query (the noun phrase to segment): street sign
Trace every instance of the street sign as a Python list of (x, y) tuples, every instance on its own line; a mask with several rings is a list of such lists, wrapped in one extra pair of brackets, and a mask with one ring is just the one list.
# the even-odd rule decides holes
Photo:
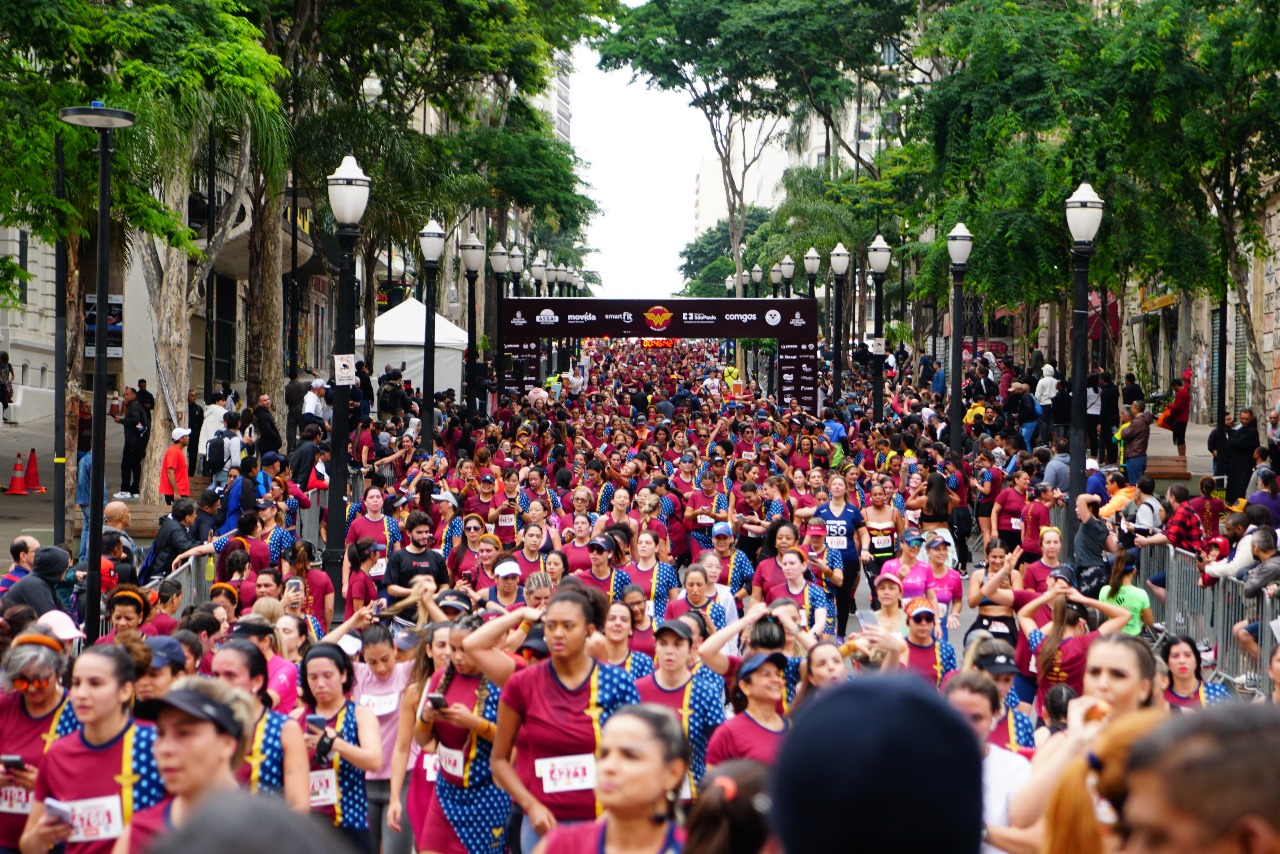
[(870, 351), (871, 355), (880, 356), (885, 356), (885, 338), (881, 337), (877, 338), (872, 337), (870, 344)]
[(343, 354), (333, 356), (335, 365), (334, 378), (335, 385), (348, 386), (355, 386), (357, 383), (355, 365), (356, 358), (354, 354)]

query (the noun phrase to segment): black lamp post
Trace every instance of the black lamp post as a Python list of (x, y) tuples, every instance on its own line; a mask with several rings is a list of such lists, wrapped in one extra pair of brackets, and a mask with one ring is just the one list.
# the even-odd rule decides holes
[[(849, 268), (850, 258), (849, 253), (842, 243), (838, 243), (830, 254), (829, 259), (834, 278), (834, 290), (838, 317), (843, 318), (841, 313), (845, 278)], [(834, 362), (833, 395), (837, 400), (841, 397), (843, 382), (844, 349), (841, 340), (844, 333), (843, 324), (837, 320), (840, 330), (837, 334), (837, 342), (842, 345), (837, 349)], [(810, 297), (815, 298), (815, 281), (819, 260), (815, 249), (811, 247), (805, 258), (806, 273), (809, 279)]]
[(796, 266), (790, 255), (785, 255), (780, 265), (785, 298), (791, 298), (792, 294), (792, 280), (795, 272)]
[[(97, 567), (101, 561), (101, 542), (104, 517), (104, 506), (101, 499), (105, 492), (105, 453), (108, 316), (108, 289), (111, 239), (110, 204), (112, 130), (131, 127), (135, 122), (135, 114), (122, 110), (105, 108), (101, 101), (93, 101), (89, 107), (70, 107), (59, 110), (59, 118), (66, 124), (97, 130), (99, 163), (96, 275), (95, 340), (93, 402), (91, 426), (91, 463), (89, 515), (82, 523), (88, 527), (88, 566)], [(98, 640), (101, 621), (101, 574), (94, 571), (87, 574), (87, 598), (85, 627), (86, 643), (91, 644)]]
[(466, 279), (468, 284), (467, 323), (468, 342), (464, 372), (465, 397), (466, 401), (465, 412), (468, 420), (476, 414), (479, 389), (477, 373), (477, 324), (476, 283), (484, 262), (484, 246), (472, 229), (460, 248)]
[(422, 297), (425, 307), (423, 358), (423, 376), (422, 385), (424, 401), (429, 408), (429, 419), (424, 419), (423, 430), (424, 449), (428, 454), (433, 451), (435, 419), (435, 380), (434, 363), (438, 265), (445, 243), (445, 232), (436, 220), (431, 219), (418, 235), (424, 262), (424, 290)]
[(963, 416), (961, 397), (962, 300), (962, 285), (973, 243), (973, 236), (962, 222), (956, 225), (947, 237), (953, 280), (953, 288), (951, 304), (951, 326), (950, 393), (950, 400), (948, 424), (949, 448), (952, 453), (962, 452)]
[[(370, 180), (363, 172), (352, 155), (346, 155), (335, 173), (327, 177), (329, 201), (337, 226), (337, 237), (342, 251), (338, 289), (338, 308), (333, 346), (333, 355), (355, 354), (356, 290), (354, 267), (354, 251), (359, 235), (359, 223), (366, 209), (370, 190)], [(327, 467), (330, 479), (328, 494), (327, 544), (323, 554), (323, 567), (336, 586), (341, 580), (346, 513), (345, 502), (347, 490), (350, 386), (334, 382), (333, 391), (332, 434), (330, 438), (332, 464)]]
[[(1094, 251), (1094, 239), (1101, 222), (1104, 204), (1088, 183), (1082, 183), (1065, 203), (1065, 216), (1074, 241), (1072, 248), (1074, 278), (1072, 324), (1072, 400), (1069, 436), (1070, 471), (1069, 480), (1069, 496), (1073, 506), (1076, 499), (1085, 490), (1086, 425), (1087, 421), (1086, 379), (1089, 367), (1088, 340), (1088, 272), (1089, 260)], [(1071, 543), (1075, 522), (1074, 513), (1068, 513), (1068, 530), (1063, 542)]]
[(868, 256), (874, 287), (875, 310), (873, 335), (879, 352), (873, 354), (873, 413), (874, 423), (878, 424), (882, 422), (884, 416), (883, 409), (883, 367), (887, 350), (884, 340), (883, 288), (885, 277), (891, 258), (891, 248), (879, 233), (868, 248)]
[(492, 357), (500, 395), (506, 387), (503, 381), (505, 374), (503, 369), (504, 351), (502, 330), (505, 307), (507, 280), (507, 273), (509, 269), (510, 255), (500, 242), (495, 244), (489, 253), (490, 268), (493, 272), (496, 286), (496, 323), (494, 331)]

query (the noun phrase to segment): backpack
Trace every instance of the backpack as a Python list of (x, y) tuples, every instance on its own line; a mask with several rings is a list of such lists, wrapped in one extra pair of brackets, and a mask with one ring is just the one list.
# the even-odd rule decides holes
[(388, 382), (383, 384), (380, 390), (377, 404), (380, 412), (397, 413), (397, 394), (398, 388), (394, 383)]
[(1031, 397), (1036, 415), (1042, 417), (1044, 413), (1043, 411), (1043, 407), (1039, 400), (1033, 395)]
[(205, 476), (212, 476), (226, 469), (228, 453), (226, 441), (228, 432), (224, 429), (216, 432), (206, 445), (205, 452)]
[(156, 552), (156, 546), (154, 540), (153, 543), (148, 547), (138, 571), (139, 580), (144, 583), (150, 580), (150, 573), (155, 562)]

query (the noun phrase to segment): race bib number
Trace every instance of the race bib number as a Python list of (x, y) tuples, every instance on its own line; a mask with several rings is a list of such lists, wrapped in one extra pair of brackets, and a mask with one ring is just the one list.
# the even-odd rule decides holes
[(491, 523), (485, 523), (486, 532), (492, 534), (495, 530), (495, 525)]
[(29, 790), (19, 786), (0, 787), (0, 813), (15, 814), (29, 814)]
[(379, 579), (385, 576), (387, 562), (385, 558), (378, 560), (370, 569), (369, 574), (372, 579)]
[(888, 535), (879, 535), (871, 538), (871, 542), (874, 549), (881, 550), (891, 548), (892, 544), (892, 536)]
[[(742, 452), (742, 460), (749, 462), (754, 462), (757, 456), (755, 452), (752, 451)], [(686, 784), (687, 786), (687, 779)]]
[(439, 772), (439, 761), (437, 755), (433, 753), (423, 753), (423, 767), (425, 774), (425, 778), (427, 782), (433, 782), (437, 781)]
[(847, 536), (828, 536), (826, 539), (827, 548), (842, 551), (847, 547)]
[(542, 780), (544, 792), (548, 794), (588, 790), (594, 789), (596, 779), (595, 758), (593, 754), (581, 754), (540, 759), (535, 761), (535, 774)]
[(310, 804), (312, 808), (336, 805), (337, 798), (336, 772), (332, 769), (323, 770), (310, 772)]
[(399, 695), (393, 694), (366, 694), (361, 696), (358, 704), (369, 709), (379, 718), (397, 711), (400, 699)]
[(436, 753), (440, 770), (459, 778), (463, 776), (465, 762), (463, 751), (439, 746)]
[(699, 514), (696, 518), (697, 523), (700, 525), (712, 525), (714, 521), (713, 517), (703, 514)]
[(118, 794), (103, 797), (67, 802), (67, 807), (71, 810), (73, 830), (69, 842), (89, 842), (117, 838), (122, 835), (124, 828), (121, 800)]
[(1023, 531), (1023, 522), (1021, 518), (1015, 518), (1011, 520), (1011, 524), (1012, 530), (1017, 531)]
[(515, 525), (515, 515), (511, 513), (507, 513), (505, 514), (500, 514), (498, 518), (498, 527), (505, 528), (513, 528)]

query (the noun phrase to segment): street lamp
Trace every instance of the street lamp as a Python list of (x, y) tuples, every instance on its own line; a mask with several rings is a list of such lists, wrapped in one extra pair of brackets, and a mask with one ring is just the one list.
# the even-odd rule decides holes
[(468, 284), (467, 323), (468, 342), (464, 375), (465, 397), (465, 409), (468, 420), (476, 414), (476, 398), (478, 391), (478, 383), (476, 375), (477, 353), (476, 282), (484, 264), (485, 247), (472, 229), (460, 247), (466, 279)]
[(539, 253), (534, 259), (530, 265), (533, 281), (534, 296), (541, 296), (541, 288), (545, 280), (547, 265), (545, 260)]
[(489, 254), (490, 267), (493, 271), (496, 284), (496, 309), (495, 314), (496, 322), (494, 332), (492, 356), (498, 387), (500, 394), (505, 391), (504, 350), (502, 332), (510, 255), (500, 242), (494, 245)]
[(809, 286), (809, 298), (816, 298), (816, 277), (819, 270), (820, 262), (820, 257), (816, 249), (812, 245), (806, 253), (803, 259), (806, 274)]
[(431, 219), (418, 235), (424, 262), (425, 278), (423, 298), (425, 305), (423, 360), (423, 400), (431, 409), (431, 420), (423, 425), (424, 450), (430, 454), (433, 449), (435, 420), (434, 388), (435, 382), (434, 368), (436, 293), (439, 259), (443, 252), (446, 236), (444, 231), (437, 221)]
[(879, 233), (868, 248), (868, 262), (872, 273), (875, 295), (875, 309), (873, 334), (878, 352), (873, 354), (873, 407), (875, 423), (880, 423), (883, 417), (883, 367), (887, 351), (884, 338), (883, 287), (885, 277), (891, 258), (891, 248)]
[[(354, 331), (356, 316), (356, 289), (353, 254), (359, 235), (359, 223), (364, 214), (370, 194), (370, 180), (363, 172), (352, 155), (347, 155), (334, 173), (327, 178), (329, 202), (337, 227), (337, 238), (342, 252), (340, 268), (338, 310), (333, 348), (334, 355), (355, 354)], [(335, 383), (333, 389), (330, 483), (328, 491), (327, 543), (323, 557), (323, 567), (336, 586), (341, 580), (346, 513), (344, 502), (347, 495), (349, 411), (350, 386)]]
[(753, 295), (756, 299), (760, 297), (760, 288), (763, 278), (763, 270), (758, 262), (753, 267), (750, 273), (750, 277), (753, 284)]
[[(836, 318), (834, 339), (835, 347), (833, 394), (838, 399), (842, 391), (844, 346), (843, 337), (845, 330), (842, 322), (842, 305), (845, 277), (849, 267), (850, 255), (842, 243), (837, 243), (836, 247), (831, 251), (829, 260), (834, 277), (834, 295), (835, 311), (832, 316)], [(815, 295), (815, 279), (819, 264), (819, 257), (812, 246), (805, 257), (806, 273), (809, 277), (811, 298)], [(832, 309), (829, 303), (828, 310)]]
[(948, 235), (947, 242), (953, 280), (951, 320), (951, 345), (950, 374), (951, 396), (948, 422), (949, 448), (952, 453), (960, 453), (962, 449), (961, 442), (963, 414), (961, 406), (961, 338), (960, 331), (962, 311), (962, 285), (973, 243), (973, 236), (961, 221)]
[[(1089, 260), (1094, 251), (1094, 240), (1102, 219), (1104, 203), (1088, 183), (1082, 183), (1065, 203), (1065, 217), (1074, 242), (1072, 248), (1074, 274), (1071, 388), (1072, 402), (1069, 436), (1070, 473), (1069, 480), (1069, 494), (1072, 505), (1085, 488), (1086, 423), (1087, 419), (1086, 380), (1089, 365), (1088, 344), (1088, 272)], [(1063, 541), (1072, 542), (1070, 530)]]
[(96, 570), (87, 573), (86, 642), (91, 645), (98, 639), (101, 620), (101, 578), (96, 569), (100, 564), (104, 506), (100, 499), (106, 491), (105, 456), (107, 361), (107, 316), (111, 231), (110, 227), (112, 130), (130, 128), (135, 122), (135, 114), (122, 110), (105, 108), (101, 101), (93, 101), (89, 107), (70, 107), (59, 110), (59, 118), (66, 124), (97, 130), (99, 163), (96, 281), (96, 304), (93, 402), (91, 426), (91, 464), (88, 518), (82, 522), (88, 529), (88, 565)]
[(770, 271), (771, 297), (778, 298), (778, 287), (782, 280), (782, 270), (779, 263), (775, 263), (772, 267)]
[(780, 264), (782, 277), (784, 288), (784, 296), (789, 299), (792, 295), (791, 284), (795, 271), (796, 266), (790, 255), (786, 255)]
[(732, 297), (734, 294), (735, 280), (736, 276), (730, 275), (725, 278), (724, 282), (726, 293), (726, 297)]

